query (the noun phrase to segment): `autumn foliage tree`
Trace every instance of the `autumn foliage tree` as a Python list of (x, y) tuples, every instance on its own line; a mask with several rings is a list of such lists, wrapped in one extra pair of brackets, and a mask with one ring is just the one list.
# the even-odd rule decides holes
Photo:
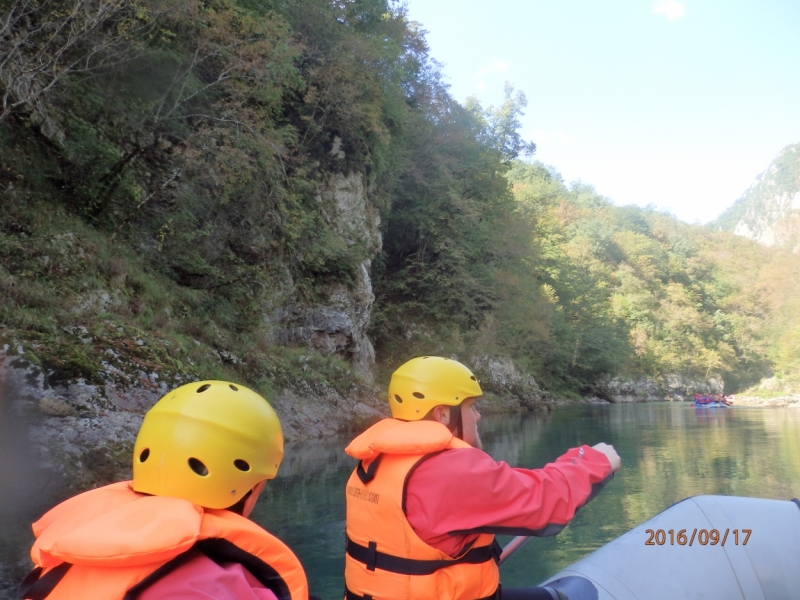
[[(0, 186), (23, 209), (27, 198), (57, 206), (141, 256), (151, 268), (194, 301), (184, 318), (217, 335), (271, 337), (266, 323), (289, 294), (298, 302), (320, 302), (332, 286), (353, 286), (369, 258), (375, 299), (370, 329), (379, 360), (389, 368), (412, 355), (428, 352), (462, 356), (503, 353), (555, 391), (592, 392), (600, 380), (622, 374), (720, 376), (740, 387), (770, 372), (797, 373), (797, 262), (648, 210), (615, 207), (584, 184), (566, 185), (552, 168), (516, 160), (532, 155), (536, 145), (522, 137), (519, 123), (528, 99), (509, 84), (497, 107), (453, 100), (420, 30), (396, 0), (0, 0)], [(383, 249), (366, 240), (346, 240), (327, 215), (334, 209), (320, 191), (338, 175), (359, 176), (372, 207), (381, 213)], [(27, 230), (12, 214), (0, 236), (0, 257), (12, 264)], [(21, 286), (14, 293), (20, 306), (32, 303)], [(44, 265), (35, 274), (52, 274)]]

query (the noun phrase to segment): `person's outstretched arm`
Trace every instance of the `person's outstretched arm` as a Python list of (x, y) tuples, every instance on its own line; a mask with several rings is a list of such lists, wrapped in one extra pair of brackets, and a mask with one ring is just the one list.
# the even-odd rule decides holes
[(597, 494), (619, 468), (619, 458), (611, 446), (598, 444), (596, 449), (585, 445), (571, 450), (540, 469), (513, 468), (504, 462), (496, 462), (487, 453), (474, 448), (450, 450), (427, 459), (416, 468), (409, 479), (406, 490), (406, 515), (412, 527), (423, 541), (451, 555), (456, 555), (467, 541), (479, 533), (545, 536), (555, 535), (571, 520), (577, 510)]

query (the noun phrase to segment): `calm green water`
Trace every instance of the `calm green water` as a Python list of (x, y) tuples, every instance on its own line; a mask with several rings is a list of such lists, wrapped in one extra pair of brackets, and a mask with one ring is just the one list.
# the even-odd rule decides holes
[[(485, 417), (480, 424), (486, 450), (495, 458), (517, 467), (539, 467), (555, 458), (569, 447), (603, 441), (613, 444), (622, 458), (623, 469), (598, 497), (578, 513), (570, 525), (555, 538), (533, 539), (500, 569), (504, 586), (534, 585), (683, 498), (699, 494), (720, 494), (785, 499), (800, 496), (800, 410), (744, 408), (697, 410), (681, 404), (647, 404), (561, 407), (552, 415)], [(355, 463), (341, 451), (349, 440), (329, 440), (290, 446), (278, 478), (270, 484), (252, 517), (291, 546), (306, 567), (312, 592), (327, 600), (340, 599), (343, 587), (344, 485)]]

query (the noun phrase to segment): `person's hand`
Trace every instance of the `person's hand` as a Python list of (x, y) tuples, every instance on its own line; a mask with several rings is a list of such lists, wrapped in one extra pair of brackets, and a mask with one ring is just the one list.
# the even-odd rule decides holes
[(621, 459), (612, 445), (601, 442), (592, 446), (592, 448), (604, 454), (608, 459), (612, 468), (612, 472), (616, 473), (621, 468)]

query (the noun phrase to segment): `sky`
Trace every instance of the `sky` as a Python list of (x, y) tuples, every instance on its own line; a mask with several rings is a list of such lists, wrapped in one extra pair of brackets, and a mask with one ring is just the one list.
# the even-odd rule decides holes
[(522, 137), (538, 144), (534, 159), (555, 167), (568, 183), (580, 179), (617, 204), (653, 205), (691, 223), (711, 221), (740, 197), (786, 145), (800, 143), (800, 0), (406, 0), (408, 18), (421, 24), (430, 47), (430, 56), (440, 62), (452, 95), (458, 102), (475, 95), (484, 106), (500, 104), (506, 80), (525, 93), (529, 103), (522, 121)]

